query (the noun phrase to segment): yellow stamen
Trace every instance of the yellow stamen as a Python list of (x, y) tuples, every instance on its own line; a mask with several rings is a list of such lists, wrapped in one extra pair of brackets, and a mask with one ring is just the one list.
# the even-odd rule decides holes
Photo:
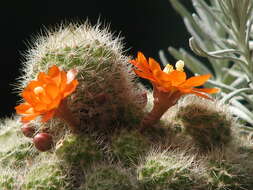
[(30, 108), (27, 110), (26, 111), (25, 113), (27, 114), (31, 114), (34, 113), (34, 108)]
[(34, 88), (34, 92), (36, 95), (40, 94), (44, 92), (44, 89), (42, 87), (38, 86), (39, 87)]
[(184, 70), (184, 61), (180, 60), (178, 62), (177, 60), (176, 66), (176, 70), (179, 71), (183, 72)]
[(169, 73), (173, 71), (174, 71), (174, 69), (172, 65), (168, 64), (167, 64), (163, 70), (163, 72)]

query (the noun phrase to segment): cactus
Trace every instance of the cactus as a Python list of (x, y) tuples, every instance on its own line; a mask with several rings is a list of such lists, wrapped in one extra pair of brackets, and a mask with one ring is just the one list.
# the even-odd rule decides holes
[(56, 149), (56, 154), (59, 158), (64, 160), (72, 164), (87, 166), (89, 166), (92, 162), (96, 161), (101, 160), (102, 156), (102, 152), (100, 151), (98, 146), (94, 140), (88, 137), (83, 135), (81, 136), (68, 135), (57, 146)]
[(60, 190), (62, 189), (67, 190), (69, 185), (68, 183), (67, 176), (63, 169), (60, 167), (60, 163), (54, 162), (51, 163), (47, 162), (42, 162), (34, 165), (34, 167), (30, 169), (30, 170), (25, 177), (22, 187), (22, 189), (27, 190), (31, 190), (35, 189), (42, 190)]
[(231, 141), (231, 129), (235, 123), (233, 119), (226, 109), (225, 106), (219, 103), (205, 100), (195, 97), (187, 97), (178, 104), (178, 110), (176, 116), (177, 119), (181, 120), (182, 123), (185, 129), (185, 132), (190, 135), (197, 144), (202, 148), (206, 150), (215, 147), (220, 147), (227, 144)]
[(0, 146), (1, 152), (6, 152), (10, 150), (14, 147), (15, 147), (19, 144), (27, 141), (27, 139), (25, 138), (23, 138), (23, 136), (21, 133), (21, 128), (20, 130), (21, 125), (18, 121), (17, 118), (9, 118), (1, 120), (0, 121)]
[(173, 151), (169, 151), (160, 153), (154, 152), (149, 156), (145, 159), (144, 163), (137, 168), (137, 177), (140, 183), (144, 185), (145, 189), (149, 190), (157, 190), (168, 189), (179, 190), (194, 189), (194, 186), (198, 184), (196, 176), (197, 176), (194, 170), (194, 156), (186, 155), (186, 152), (175, 150)]
[(99, 167), (94, 170), (88, 177), (87, 175), (86, 184), (79, 190), (133, 190), (136, 188), (135, 187), (132, 182), (130, 177), (128, 176), (126, 172), (119, 168), (115, 167), (108, 166), (106, 167)]
[[(207, 74), (186, 79), (182, 61), (177, 62), (176, 69), (168, 64), (163, 71), (153, 59), (146, 61), (140, 53), (136, 60), (129, 61), (135, 66), (134, 71), (156, 83), (153, 93), (145, 92), (142, 86), (136, 83), (128, 61), (131, 59), (123, 54), (123, 47), (119, 38), (114, 38), (107, 29), (103, 29), (99, 26), (92, 27), (87, 23), (79, 25), (70, 24), (57, 30), (48, 31), (45, 36), (37, 39), (27, 56), (27, 60), (24, 64), (24, 72), (19, 81), (19, 90), (29, 84), (35, 88), (25, 88), (22, 95), (25, 100), (16, 110), (24, 117), (7, 119), (0, 123), (0, 188), (6, 190), (12, 189), (33, 190), (70, 190), (75, 189), (84, 190), (176, 190), (207, 189), (214, 190), (243, 188), (249, 190), (253, 187), (252, 180), (253, 165), (252, 152), (252, 139), (239, 137), (238, 131), (234, 130), (239, 125), (227, 110), (226, 106), (211, 98), (207, 93), (215, 93), (218, 89), (199, 89), (193, 87), (201, 85), (211, 76)], [(182, 97), (189, 93), (193, 93), (206, 99), (190, 96)], [(68, 78), (73, 85), (71, 90), (65, 87), (69, 85)], [(37, 152), (32, 147), (32, 142), (38, 150), (47, 152)], [(147, 75), (140, 73), (141, 68)], [(144, 60), (143, 64), (139, 64), (140, 60)], [(151, 70), (146, 69), (148, 63)], [(40, 115), (43, 120), (36, 119)], [(29, 122), (25, 126), (20, 123)], [(148, 116), (154, 117), (149, 121)], [(54, 89), (50, 84), (56, 85)], [(182, 79), (180, 84), (178, 77)], [(60, 93), (55, 92), (56, 88)]]
[(242, 176), (238, 176), (233, 173), (233, 164), (232, 166), (224, 162), (210, 161), (210, 166), (209, 172), (210, 170), (209, 177), (209, 183), (208, 185), (212, 188), (210, 189), (215, 189), (217, 190), (229, 188), (230, 189), (239, 189), (241, 188), (241, 184), (243, 180), (243, 178)]
[(120, 134), (116, 134), (112, 139), (112, 150), (113, 154), (117, 157), (124, 163), (127, 165), (136, 164), (141, 156), (148, 150), (149, 146), (149, 142), (147, 138), (139, 133), (138, 131), (134, 131), (128, 132), (130, 131), (122, 130)]
[(27, 162), (33, 158), (31, 157), (36, 157), (38, 154), (39, 153), (32, 148), (32, 143), (28, 142), (27, 143), (21, 144), (18, 146), (6, 152), (2, 153), (1, 163), (2, 167), (14, 167), (12, 168), (19, 167), (23, 167), (27, 166)]
[[(39, 72), (48, 70), (52, 65), (56, 65), (65, 70), (69, 70), (74, 68), (78, 70), (78, 75), (77, 77), (79, 84), (75, 92), (68, 99), (68, 103), (71, 110), (76, 117), (81, 119), (81, 129), (86, 131), (86, 128), (96, 128), (96, 130), (107, 130), (118, 125), (121, 123), (130, 119), (138, 123), (138, 116), (142, 113), (143, 101), (141, 95), (143, 90), (141, 86), (134, 83), (134, 76), (130, 71), (130, 67), (128, 63), (128, 58), (122, 54), (123, 50), (120, 38), (112, 36), (107, 29), (100, 29), (100, 26), (92, 27), (87, 23), (80, 25), (69, 24), (67, 27), (61, 27), (57, 30), (53, 31), (48, 31), (44, 37), (39, 37), (27, 55), (22, 77), (20, 77), (19, 88), (22, 89), (28, 84), (28, 82), (35, 79)], [(63, 124), (56, 123), (59, 121), (54, 119), (46, 125), (49, 127)]]
[(206, 188), (213, 190), (233, 189), (237, 190), (242, 189), (251, 189), (253, 184), (253, 179), (251, 174), (253, 170), (252, 163), (251, 158), (250, 160), (251, 154), (248, 152), (241, 153), (241, 147), (240, 143), (244, 142), (246, 141), (236, 141), (235, 144), (219, 150), (218, 149), (210, 151), (206, 157), (205, 163), (204, 163), (206, 170), (205, 172), (206, 180), (205, 179)]
[(16, 183), (15, 175), (13, 175), (13, 173), (1, 171), (0, 178), (0, 188), (3, 190), (13, 190), (15, 187), (15, 181)]
[(1, 154), (0, 161), (0, 166), (4, 168), (9, 168), (7, 167), (16, 168), (25, 167), (30, 159), (36, 157), (39, 153), (33, 149), (32, 146), (31, 142), (27, 138), (23, 136), (20, 128), (20, 124), (16, 121), (16, 117), (15, 119), (6, 119), (2, 124), (2, 129), (0, 126), (0, 149), (1, 147), (0, 156)]

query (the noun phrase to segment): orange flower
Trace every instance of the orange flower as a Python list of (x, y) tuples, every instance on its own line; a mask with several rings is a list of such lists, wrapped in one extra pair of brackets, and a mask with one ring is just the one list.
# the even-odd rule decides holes
[(144, 55), (139, 51), (136, 60), (132, 60), (129, 62), (135, 66), (134, 72), (140, 77), (150, 80), (153, 86), (153, 97), (154, 97), (152, 110), (143, 118), (140, 127), (140, 131), (142, 131), (147, 127), (153, 126), (162, 116), (169, 108), (176, 104), (176, 103), (181, 96), (185, 94), (195, 94), (205, 98), (210, 99), (206, 93), (212, 94), (218, 92), (218, 88), (194, 88), (197, 86), (201, 86), (212, 76), (209, 74), (198, 76), (191, 77), (188, 79), (186, 79), (186, 74), (184, 71), (184, 62), (180, 60), (175, 64), (176, 70), (172, 65), (168, 64), (162, 71), (160, 65), (160, 64), (150, 57), (147, 61)]
[(200, 89), (195, 87), (203, 85), (211, 76), (210, 74), (203, 75), (199, 76), (190, 77), (189, 79), (186, 79), (186, 74), (183, 69), (185, 63), (181, 60), (176, 63), (176, 70), (172, 65), (168, 64), (162, 71), (158, 62), (151, 58), (147, 61), (144, 55), (139, 51), (136, 60), (131, 60), (130, 63), (134, 65), (138, 69), (134, 69), (134, 72), (140, 77), (150, 80), (151, 82), (159, 91), (172, 93), (173, 92), (179, 92), (183, 94), (195, 94), (202, 97), (209, 98), (205, 93), (210, 93), (208, 94), (217, 93), (219, 90), (216, 88), (202, 88)]
[(74, 92), (78, 84), (78, 80), (74, 79), (77, 73), (76, 70), (71, 70), (66, 73), (65, 71), (60, 71), (58, 67), (54, 65), (49, 69), (48, 74), (44, 73), (45, 72), (40, 72), (36, 80), (31, 81), (23, 91), (21, 95), (26, 102), (23, 103), (15, 107), (17, 113), (23, 115), (22, 122), (26, 123), (34, 119), (38, 116), (42, 116), (42, 121), (45, 122), (52, 118), (60, 105), (63, 99), (64, 99), (69, 95)]

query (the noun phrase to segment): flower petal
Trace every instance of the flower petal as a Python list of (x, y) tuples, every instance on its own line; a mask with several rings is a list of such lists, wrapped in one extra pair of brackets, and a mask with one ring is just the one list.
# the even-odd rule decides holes
[(68, 71), (67, 74), (67, 84), (71, 83), (75, 78), (77, 76), (78, 72), (76, 69), (72, 69)]
[(152, 75), (152, 74), (147, 73), (139, 71), (140, 70), (134, 70), (134, 71), (136, 74), (137, 75), (142, 78), (144, 78), (154, 82), (156, 82), (156, 81)]
[(61, 72), (61, 83), (59, 87), (60, 91), (63, 92), (67, 84), (67, 76), (66, 72)]
[(43, 82), (39, 81), (34, 81), (36, 80), (32, 81), (31, 81), (24, 90), (24, 91), (29, 90), (33, 91), (34, 88), (41, 86), (43, 86)]
[[(21, 95), (26, 101), (26, 102), (15, 107), (17, 113), (23, 115), (22, 121), (27, 122), (34, 119), (41, 114), (43, 121), (47, 121), (53, 117), (55, 111), (59, 106), (63, 98), (64, 98), (73, 92), (78, 84), (78, 80), (74, 80), (76, 74), (75, 70), (70, 70), (68, 77), (66, 71), (60, 71), (58, 67), (54, 65), (49, 69), (48, 74), (41, 72), (38, 75), (37, 80), (31, 81), (24, 90)], [(69, 78), (69, 84), (66, 83)]]
[(52, 101), (51, 97), (49, 96), (45, 93), (42, 94), (42, 93), (38, 95), (39, 98), (41, 102), (43, 102), (45, 104), (50, 104)]
[(38, 78), (38, 82), (37, 80), (36, 82), (44, 83), (47, 83), (52, 82), (52, 81), (48, 75), (43, 72), (40, 72), (37, 78)]
[(45, 88), (46, 94), (53, 100), (57, 97), (60, 92), (58, 86), (57, 86), (54, 84), (48, 84)]
[(152, 72), (157, 71), (162, 71), (159, 63), (154, 60), (153, 58), (149, 58), (149, 66)]
[(147, 63), (147, 60), (143, 53), (139, 51), (137, 54), (137, 58), (136, 61), (142, 63)]
[(211, 76), (211, 74), (205, 74), (207, 75), (195, 76), (188, 79), (182, 84), (180, 86), (184, 88), (194, 87), (196, 86), (200, 86), (204, 84)]
[(52, 111), (50, 110), (55, 109), (59, 106), (62, 99), (62, 94), (59, 94), (52, 102), (51, 104), (47, 105), (47, 111)]
[(197, 92), (196, 91), (192, 91), (192, 93), (198, 96), (202, 97), (206, 99), (213, 100), (213, 99), (206, 94)]
[(55, 65), (53, 65), (50, 69), (49, 67), (48, 75), (52, 78), (58, 76), (60, 72), (59, 68)]
[(171, 84), (171, 78), (169, 74), (165, 72), (157, 70), (156, 69), (153, 73), (155, 79), (160, 82), (162, 81), (165, 82), (170, 82)]
[(210, 94), (212, 94), (216, 93), (220, 91), (218, 88), (193, 88), (194, 91), (202, 92)]
[(29, 104), (34, 105), (40, 102), (39, 101), (39, 100), (36, 96), (33, 91), (27, 90), (26, 90), (22, 92), (22, 96)]
[(172, 85), (173, 86), (177, 86), (185, 82), (186, 80), (186, 73), (184, 72), (179, 71), (176, 70), (172, 71), (172, 72), (168, 74), (170, 78)]
[(146, 58), (145, 57), (141, 52), (138, 52), (137, 58), (135, 60), (131, 60), (128, 62), (132, 64), (141, 71), (144, 72), (149, 73), (151, 72), (149, 66), (149, 65)]
[(201, 97), (211, 100), (214, 100), (209, 96), (207, 96), (209, 95), (200, 91), (198, 92), (199, 91), (195, 91), (191, 89), (192, 90), (186, 89), (180, 89), (181, 92), (185, 94), (194, 94)]
[(30, 122), (30, 121), (35, 119), (39, 114), (37, 113), (29, 115), (26, 116), (23, 116), (21, 119), (22, 122), (25, 123)]
[(64, 98), (73, 92), (76, 88), (78, 84), (78, 81), (77, 80), (73, 80), (70, 84), (68, 84), (64, 90), (63, 94), (63, 98)]
[(143, 71), (150, 71), (149, 65), (147, 60), (143, 53), (142, 52), (138, 52), (136, 62), (140, 64), (139, 65), (143, 68)]
[(27, 110), (31, 108), (31, 105), (27, 103), (23, 103), (15, 107), (16, 112), (19, 114), (24, 114)]
[(33, 107), (36, 113), (37, 112), (42, 112), (47, 110), (47, 105), (41, 102), (42, 103), (39, 103), (33, 106)]

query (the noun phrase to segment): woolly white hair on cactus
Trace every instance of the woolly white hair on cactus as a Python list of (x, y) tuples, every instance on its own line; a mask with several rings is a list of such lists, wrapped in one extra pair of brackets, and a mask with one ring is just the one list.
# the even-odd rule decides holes
[[(124, 52), (121, 38), (110, 33), (108, 27), (102, 28), (101, 23), (93, 27), (87, 22), (83, 24), (74, 24), (62, 25), (54, 30), (50, 30), (46, 31), (44, 36), (39, 36), (33, 43), (31, 49), (27, 54), (23, 69), (23, 75), (20, 77), (18, 87), (20, 91), (32, 80), (36, 79), (39, 72), (47, 72), (49, 67), (56, 64), (61, 70), (66, 70), (74, 69), (78, 70), (77, 79), (79, 83), (77, 88), (73, 94), (67, 98), (68, 103), (71, 110), (76, 117), (81, 119), (81, 128), (86, 128), (85, 126), (93, 127), (100, 129), (115, 128), (116, 125), (120, 125), (126, 121), (138, 122), (138, 116), (142, 115), (142, 110), (146, 103), (146, 98), (141, 85), (135, 83), (134, 75), (128, 62), (129, 58), (123, 54)], [(48, 128), (60, 126), (63, 125), (54, 119), (46, 124)]]

